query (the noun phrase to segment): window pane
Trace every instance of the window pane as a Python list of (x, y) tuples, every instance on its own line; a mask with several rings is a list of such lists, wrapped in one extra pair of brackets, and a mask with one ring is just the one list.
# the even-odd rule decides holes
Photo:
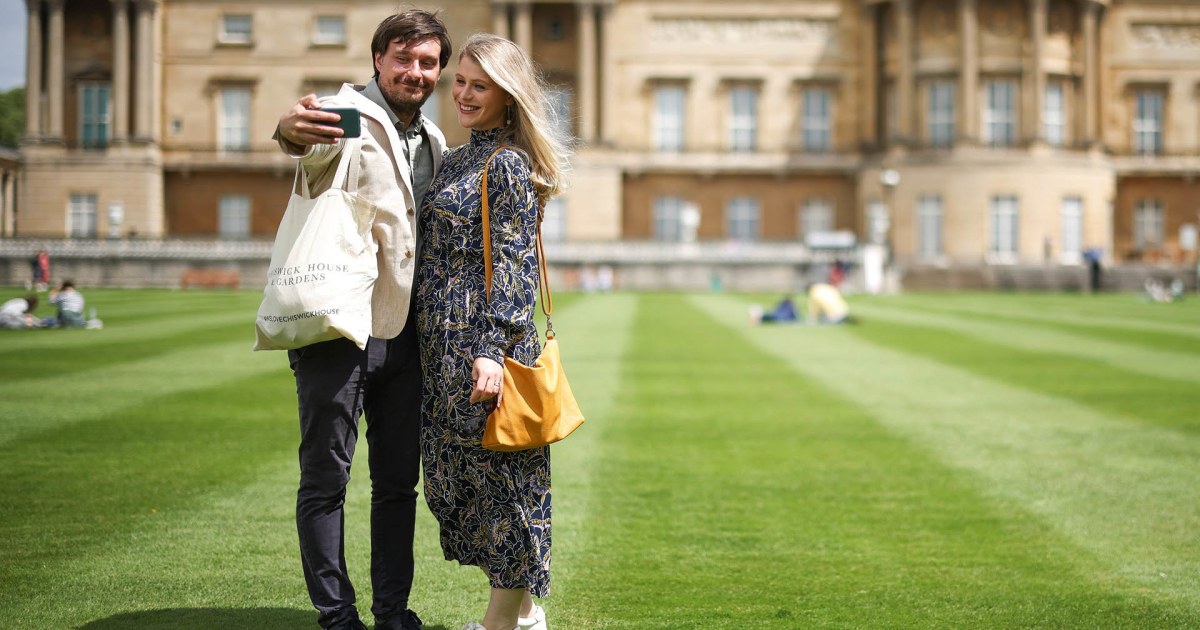
[(1135, 153), (1146, 155), (1162, 153), (1163, 94), (1159, 91), (1143, 90), (1136, 93), (1136, 114), (1133, 122), (1134, 142)]
[(318, 16), (316, 20), (314, 38), (314, 43), (326, 45), (341, 45), (346, 43), (345, 17), (341, 16)]
[(828, 200), (820, 198), (813, 198), (806, 201), (802, 209), (801, 220), (801, 237), (808, 237), (816, 233), (834, 231), (834, 215), (832, 205)]
[(802, 145), (805, 151), (812, 152), (821, 152), (829, 150), (831, 146), (831, 105), (832, 97), (829, 90), (821, 88), (809, 88), (804, 91), (803, 102), (802, 133)]
[(663, 241), (676, 242), (681, 239), (681, 229), (680, 218), (682, 209), (684, 205), (684, 200), (678, 197), (670, 196), (663, 196), (656, 199), (654, 203), (654, 236), (656, 240)]
[(1016, 105), (1016, 83), (1009, 80), (987, 81), (985, 87), (985, 97), (983, 123), (984, 141), (993, 146), (1010, 146), (1014, 144), (1016, 139), (1017, 116)]
[(80, 85), (80, 128), (82, 145), (86, 148), (102, 148), (107, 145), (109, 124), (109, 85), (105, 83), (85, 83)]
[(949, 81), (938, 81), (930, 84), (929, 89), (928, 116), (928, 132), (931, 145), (941, 147), (951, 146), (954, 142), (955, 130), (955, 101), (954, 84)]
[(730, 91), (730, 148), (734, 151), (755, 151), (757, 142), (757, 125), (758, 93), (756, 89), (747, 87), (739, 87)]
[(98, 197), (94, 194), (71, 194), (69, 200), (68, 216), (69, 226), (68, 232), (71, 237), (94, 238), (97, 234), (97, 217)]
[(1061, 254), (1066, 258), (1078, 259), (1082, 252), (1083, 228), (1083, 203), (1081, 197), (1067, 197), (1062, 200), (1061, 215), (1062, 232), (1061, 237)]
[(1160, 201), (1153, 199), (1144, 199), (1139, 201), (1135, 207), (1134, 218), (1134, 245), (1137, 249), (1162, 246), (1164, 233), (1163, 224), (1163, 207)]
[(726, 209), (727, 233), (729, 238), (736, 240), (757, 240), (759, 233), (759, 205), (756, 199), (748, 197), (740, 197), (729, 200)]
[(940, 196), (932, 195), (918, 198), (918, 254), (923, 260), (938, 259), (942, 254), (942, 205)]
[(565, 86), (552, 86), (547, 89), (547, 94), (557, 130), (565, 137), (571, 137), (573, 133), (572, 94), (569, 88)]
[(252, 36), (252, 23), (251, 16), (247, 15), (224, 15), (222, 21), (222, 32), (219, 40), (225, 43), (250, 43)]
[(244, 239), (250, 237), (250, 198), (239, 195), (221, 196), (219, 203), (219, 234), (222, 239)]
[(684, 146), (685, 98), (685, 89), (681, 86), (659, 86), (655, 91), (655, 108), (653, 136), (655, 149), (663, 151), (682, 151)]
[(221, 116), (219, 144), (221, 149), (227, 151), (243, 151), (249, 149), (250, 90), (246, 88), (226, 88), (221, 90)]
[(562, 197), (554, 197), (548, 201), (545, 207), (541, 227), (543, 241), (550, 242), (561, 242), (566, 240), (566, 205)]
[(1018, 249), (1018, 210), (1016, 197), (1010, 196), (996, 196), (991, 199), (991, 253), (1007, 256), (1016, 256)]
[(1046, 86), (1043, 117), (1044, 130), (1043, 131), (1046, 142), (1052, 146), (1061, 146), (1065, 143), (1066, 113), (1063, 84), (1057, 83), (1051, 83)]

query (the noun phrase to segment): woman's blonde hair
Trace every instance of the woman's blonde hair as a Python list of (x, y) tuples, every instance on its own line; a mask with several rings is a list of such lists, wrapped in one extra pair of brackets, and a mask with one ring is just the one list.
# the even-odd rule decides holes
[(469, 37), (460, 55), (469, 57), (477, 63), (495, 84), (513, 98), (515, 105), (511, 111), (511, 123), (505, 124), (499, 140), (521, 149), (529, 156), (535, 184), (542, 202), (565, 190), (569, 162), (570, 144), (560, 131), (555, 110), (549, 105), (546, 83), (526, 52), (511, 41), (490, 33), (478, 33)]

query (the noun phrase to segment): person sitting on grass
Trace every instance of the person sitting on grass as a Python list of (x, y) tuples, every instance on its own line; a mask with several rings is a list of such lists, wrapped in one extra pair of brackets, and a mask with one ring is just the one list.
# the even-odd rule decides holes
[(48, 297), (50, 303), (57, 305), (57, 311), (56, 326), (66, 328), (80, 328), (85, 327), (84, 310), (84, 298), (75, 288), (73, 282), (65, 279), (56, 290), (51, 291)]
[(854, 323), (853, 319), (849, 314), (849, 306), (837, 288), (829, 284), (823, 283), (813, 283), (807, 286), (807, 294), (806, 319), (808, 324), (833, 324)]
[(21, 329), (37, 327), (38, 323), (33, 314), (38, 302), (36, 294), (30, 294), (26, 297), (11, 299), (0, 305), (0, 329)]

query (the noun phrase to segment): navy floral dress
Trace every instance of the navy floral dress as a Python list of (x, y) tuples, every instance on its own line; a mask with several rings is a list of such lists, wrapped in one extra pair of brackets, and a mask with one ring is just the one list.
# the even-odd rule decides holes
[(506, 147), (491, 160), (488, 176), (493, 275), (490, 300), (485, 299), (480, 186), (484, 163), (498, 146), (498, 130), (472, 131), (470, 143), (451, 149), (429, 190), (420, 217), (422, 248), (417, 285), (417, 317), (424, 385), (421, 440), (426, 502), (440, 524), (440, 539), (446, 559), (483, 567), (493, 588), (524, 589), (541, 598), (549, 593), (551, 510), (549, 447), (517, 452), (497, 452), (481, 448), (481, 438), (491, 402), (470, 404), (473, 361), (481, 355), (502, 363), (505, 355), (530, 366), (541, 352), (533, 317), (538, 279), (535, 252), (538, 206), (529, 165), (522, 151)]

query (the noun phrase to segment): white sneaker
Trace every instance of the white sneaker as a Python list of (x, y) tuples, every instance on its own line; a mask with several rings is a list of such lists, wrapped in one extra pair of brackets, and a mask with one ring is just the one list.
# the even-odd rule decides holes
[(518, 626), (519, 630), (547, 630), (547, 624), (544, 610), (539, 605), (535, 604), (529, 617), (518, 617)]

